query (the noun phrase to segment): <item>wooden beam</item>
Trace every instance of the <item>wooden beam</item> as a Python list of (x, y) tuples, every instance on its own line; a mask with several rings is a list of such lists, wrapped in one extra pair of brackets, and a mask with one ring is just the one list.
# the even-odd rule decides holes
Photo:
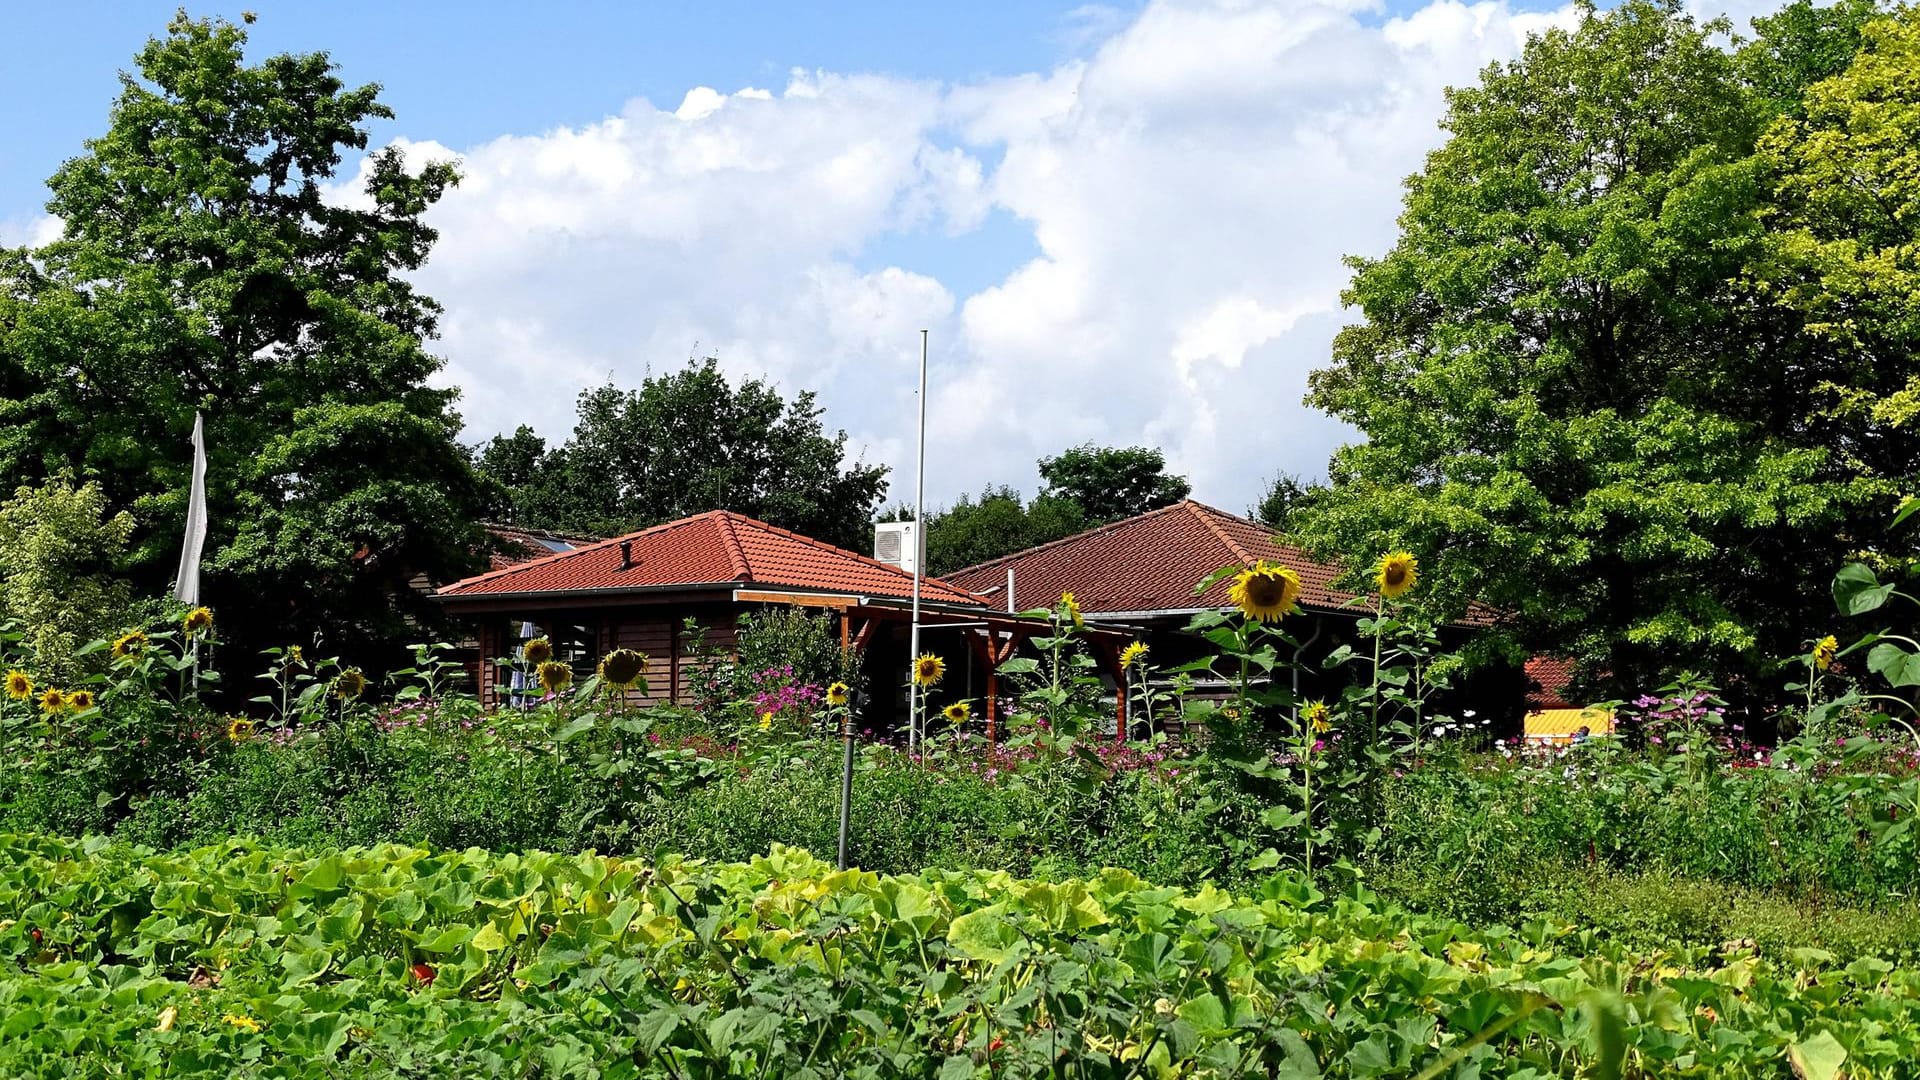
[(743, 603), (777, 603), (798, 606), (827, 608), (843, 611), (856, 605), (856, 598), (850, 596), (822, 595), (804, 593), (737, 590), (733, 599)]
[(853, 645), (856, 650), (863, 651), (867, 648), (878, 620), (867, 618), (862, 621), (853, 638)]

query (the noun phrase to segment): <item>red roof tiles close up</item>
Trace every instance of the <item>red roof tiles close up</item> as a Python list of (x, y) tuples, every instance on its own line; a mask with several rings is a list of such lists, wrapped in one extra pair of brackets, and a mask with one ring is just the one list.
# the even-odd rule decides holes
[(1145, 612), (1227, 606), (1231, 580), (1222, 580), (1196, 598), (1193, 588), (1212, 572), (1227, 566), (1249, 566), (1264, 559), (1295, 569), (1302, 581), (1301, 605), (1311, 608), (1341, 609), (1354, 595), (1331, 587), (1339, 571), (1273, 539), (1271, 530), (1255, 522), (1188, 500), (947, 575), (952, 583), (987, 597), (997, 607), (1005, 607), (1004, 590), (1008, 568), (1014, 571), (1016, 607), (1045, 607), (1069, 590), (1085, 613)]
[[(437, 594), (446, 598), (705, 586), (755, 585), (791, 589), (896, 598), (911, 597), (912, 576), (898, 568), (733, 512), (713, 511), (486, 573), (445, 586)], [(977, 605), (983, 600), (938, 578), (923, 578), (922, 598), (938, 603)]]

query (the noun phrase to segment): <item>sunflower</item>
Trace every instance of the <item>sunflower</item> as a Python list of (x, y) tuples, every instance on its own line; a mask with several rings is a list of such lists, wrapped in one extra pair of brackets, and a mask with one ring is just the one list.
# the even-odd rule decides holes
[(39, 706), (42, 712), (48, 715), (55, 715), (67, 709), (67, 698), (58, 688), (49, 687), (40, 693)]
[(225, 730), (226, 738), (232, 743), (238, 743), (246, 741), (253, 736), (256, 725), (254, 721), (243, 717), (234, 717), (228, 723)]
[(336, 697), (345, 700), (359, 697), (364, 693), (368, 680), (358, 668), (349, 668), (340, 672), (334, 679), (333, 692)]
[(538, 665), (537, 678), (542, 688), (549, 694), (558, 694), (571, 685), (573, 678), (572, 668), (568, 664), (549, 660)]
[(846, 706), (850, 700), (850, 688), (845, 682), (834, 682), (826, 689), (826, 699), (829, 705), (837, 707)]
[(203, 634), (210, 633), (214, 624), (213, 614), (209, 608), (202, 606), (191, 609), (183, 619), (182, 625), (185, 631), (189, 636), (197, 636)]
[[(1836, 637), (1832, 635), (1827, 635), (1815, 644), (1813, 651), (1813, 661), (1818, 670), (1825, 671), (1831, 668), (1837, 656), (1838, 644)], [(11, 682), (9, 688), (11, 692)]]
[(930, 687), (939, 682), (945, 673), (945, 662), (938, 656), (930, 653), (921, 655), (914, 661), (913, 672), (913, 681), (923, 687)]
[(1062, 593), (1060, 604), (1064, 614), (1077, 627), (1084, 627), (1084, 621), (1080, 607), (1071, 591)]
[(1330, 708), (1324, 701), (1314, 701), (1304, 706), (1300, 713), (1301, 722), (1315, 734), (1322, 734), (1331, 729)]
[(33, 683), (29, 675), (22, 671), (16, 670), (10, 670), (6, 676), (6, 694), (15, 701), (24, 701), (32, 698), (34, 694), (34, 688)]
[(118, 659), (138, 655), (148, 644), (148, 636), (140, 630), (130, 630), (115, 640), (111, 649), (111, 658)]
[(1416, 557), (1402, 550), (1386, 554), (1378, 564), (1374, 580), (1380, 594), (1386, 598), (1397, 598), (1413, 589), (1418, 580), (1418, 565)]
[(1253, 567), (1241, 571), (1236, 577), (1229, 594), (1230, 601), (1240, 609), (1246, 617), (1263, 622), (1276, 621), (1293, 610), (1301, 589), (1299, 575), (1290, 568), (1263, 560)]
[(302, 647), (298, 645), (289, 645), (285, 651), (284, 656), (284, 661), (287, 667), (304, 667), (304, 653)]
[(527, 641), (522, 647), (522, 655), (527, 663), (538, 666), (548, 662), (552, 657), (552, 648), (549, 639), (544, 636)]
[(1130, 669), (1134, 665), (1144, 660), (1150, 650), (1146, 644), (1137, 641), (1128, 645), (1121, 653), (1119, 659), (1120, 667), (1124, 670)]
[(83, 689), (70, 692), (67, 696), (66, 702), (69, 709), (76, 712), (83, 712), (93, 708), (95, 704), (94, 694), (90, 691)]
[(646, 654), (627, 648), (616, 648), (608, 653), (600, 662), (597, 670), (603, 682), (623, 691), (630, 689), (641, 681), (648, 658)]
[(969, 703), (963, 701), (950, 704), (942, 711), (943, 717), (950, 723), (958, 725), (963, 723), (970, 717), (971, 707)]

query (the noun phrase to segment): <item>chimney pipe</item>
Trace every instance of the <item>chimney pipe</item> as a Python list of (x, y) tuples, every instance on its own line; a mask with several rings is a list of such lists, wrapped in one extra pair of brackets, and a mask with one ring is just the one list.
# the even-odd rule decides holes
[(624, 571), (632, 568), (633, 564), (632, 551), (632, 541), (623, 539), (619, 544), (621, 558), (620, 569)]
[(1006, 597), (1007, 611), (1013, 613), (1018, 611), (1016, 604), (1014, 591), (1015, 585), (1015, 573), (1013, 567), (1009, 566), (1006, 573), (1006, 588), (1005, 593)]

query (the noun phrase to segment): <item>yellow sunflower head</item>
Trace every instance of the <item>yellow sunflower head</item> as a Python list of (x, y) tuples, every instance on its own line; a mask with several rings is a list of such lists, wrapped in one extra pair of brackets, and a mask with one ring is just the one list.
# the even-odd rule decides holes
[(298, 645), (289, 645), (285, 651), (284, 656), (284, 663), (290, 667), (299, 667), (304, 666), (304, 653), (302, 647)]
[(54, 715), (64, 711), (67, 707), (67, 700), (66, 695), (56, 688), (48, 687), (39, 695), (39, 706), (42, 712), (48, 715)]
[(1084, 619), (1079, 605), (1073, 593), (1069, 591), (1062, 594), (1060, 604), (1063, 615), (1067, 618), (1077, 627), (1084, 627)]
[(34, 696), (34, 686), (29, 674), (19, 670), (10, 670), (6, 676), (6, 694), (15, 701), (26, 701)]
[(235, 717), (229, 720), (225, 730), (226, 738), (232, 743), (241, 743), (252, 737), (256, 726), (253, 720), (242, 717)]
[(1827, 635), (1815, 644), (1813, 651), (1813, 660), (1818, 670), (1825, 671), (1831, 668), (1837, 656), (1838, 644), (1836, 637), (1832, 635)]
[(148, 644), (148, 636), (140, 630), (130, 630), (115, 640), (111, 649), (111, 658), (118, 659), (136, 656), (140, 654)]
[(826, 699), (828, 704), (835, 707), (846, 706), (850, 699), (850, 688), (845, 682), (834, 682), (826, 688)]
[(1136, 663), (1143, 661), (1149, 652), (1149, 647), (1142, 642), (1136, 641), (1127, 646), (1121, 653), (1119, 659), (1120, 665), (1123, 670), (1131, 669)]
[(333, 688), (334, 695), (343, 700), (357, 698), (365, 692), (368, 680), (358, 668), (350, 668), (342, 671), (335, 678)]
[(572, 684), (573, 676), (572, 668), (563, 662), (549, 661), (540, 664), (537, 669), (537, 677), (542, 688), (549, 694), (558, 694)]
[(1300, 716), (1302, 724), (1316, 734), (1324, 733), (1331, 729), (1330, 708), (1324, 701), (1314, 701), (1301, 708)]
[(647, 661), (646, 654), (627, 648), (616, 648), (608, 653), (601, 661), (598, 667), (598, 673), (605, 684), (621, 690), (629, 690), (641, 681)]
[(970, 717), (971, 708), (968, 702), (954, 702), (943, 709), (942, 714), (947, 721), (953, 724), (962, 724)]
[(189, 636), (197, 636), (210, 633), (214, 624), (213, 614), (209, 608), (202, 606), (193, 609), (187, 613), (182, 622), (183, 628)]
[(527, 641), (522, 647), (522, 655), (527, 663), (537, 666), (547, 663), (552, 657), (552, 647), (549, 639), (544, 636)]
[(921, 655), (914, 661), (913, 672), (913, 681), (921, 687), (931, 687), (940, 681), (945, 671), (945, 663), (939, 656), (930, 653)]
[(95, 705), (94, 694), (90, 690), (81, 689), (69, 693), (66, 698), (67, 707), (71, 710), (77, 712), (83, 712), (92, 709)]
[(1374, 580), (1380, 594), (1389, 599), (1401, 596), (1413, 589), (1418, 580), (1418, 565), (1416, 557), (1405, 551), (1396, 551), (1383, 556), (1377, 567)]
[(1263, 560), (1255, 566), (1241, 571), (1236, 577), (1229, 594), (1230, 601), (1247, 617), (1262, 622), (1276, 621), (1293, 610), (1301, 588), (1299, 575), (1290, 568)]

